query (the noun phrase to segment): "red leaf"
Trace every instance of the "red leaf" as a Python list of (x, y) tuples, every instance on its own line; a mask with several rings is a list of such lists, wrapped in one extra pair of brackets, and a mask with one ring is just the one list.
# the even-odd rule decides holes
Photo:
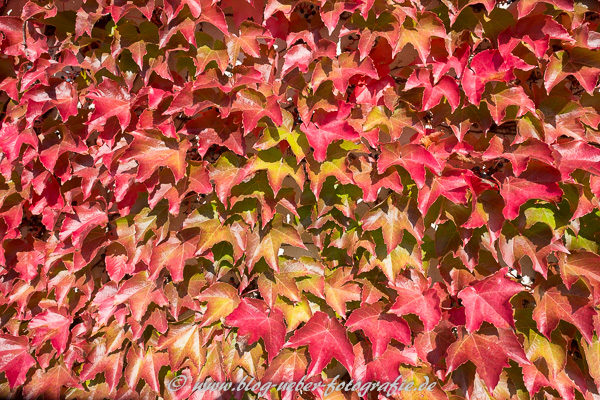
[(28, 341), (26, 337), (22, 337), (3, 334), (0, 337), (0, 371), (4, 372), (9, 382), (9, 386), (11, 390), (18, 386), (22, 385), (25, 381), (26, 375), (30, 368), (36, 364), (35, 360), (29, 353)]
[(373, 347), (373, 357), (377, 358), (384, 353), (392, 338), (396, 339), (402, 343), (409, 345), (411, 341), (410, 329), (406, 321), (401, 318), (394, 315), (383, 312), (383, 304), (379, 302), (374, 304), (362, 307), (354, 311), (347, 320), (345, 325), (352, 332), (361, 329), (369, 339)]
[(159, 372), (162, 367), (169, 364), (168, 355), (164, 352), (156, 352), (151, 346), (147, 351), (135, 344), (129, 350), (127, 357), (127, 366), (124, 374), (127, 385), (131, 388), (136, 388), (140, 378), (143, 379), (156, 393), (160, 393), (160, 385), (158, 377)]
[(114, 390), (118, 383), (122, 375), (123, 369), (123, 356), (121, 352), (117, 352), (109, 355), (110, 349), (109, 350), (104, 342), (97, 342), (88, 358), (79, 376), (81, 380), (93, 380), (100, 372), (104, 375), (110, 391)]
[(600, 257), (596, 254), (589, 252), (580, 251), (569, 254), (560, 254), (559, 261), (560, 269), (560, 273), (565, 285), (569, 289), (581, 278), (585, 281), (588, 287), (593, 291), (595, 298), (600, 298)]
[(179, 325), (171, 326), (167, 336), (162, 336), (157, 349), (160, 350), (167, 348), (169, 354), (170, 366), (172, 370), (176, 370), (180, 368), (182, 364), (188, 358), (192, 361), (197, 368), (201, 368), (205, 360), (200, 341), (200, 332), (199, 325), (195, 323), (186, 323)]
[(201, 118), (197, 118), (190, 121), (185, 125), (185, 132), (194, 135), (198, 135), (198, 141), (197, 150), (200, 156), (204, 157), (209, 148), (214, 144), (226, 147), (238, 155), (245, 155), (245, 148), (243, 135), (238, 122), (231, 116), (228, 118), (222, 118), (217, 109), (213, 109), (201, 114)]
[(418, 362), (417, 354), (413, 348), (405, 348), (404, 350), (400, 350), (396, 347), (392, 346), (388, 346), (385, 352), (380, 356), (367, 364), (367, 370), (365, 376), (365, 382), (377, 381), (390, 383), (395, 381), (400, 374), (399, 371), (401, 364), (406, 364), (416, 366)]
[(125, 130), (128, 126), (131, 120), (131, 106), (132, 100), (131, 96), (125, 88), (120, 86), (114, 81), (110, 79), (104, 79), (100, 85), (86, 96), (94, 101), (94, 111), (90, 117), (89, 122), (95, 122), (96, 125), (105, 124), (110, 117), (116, 116), (119, 121), (121, 129)]
[(525, 70), (530, 70), (534, 67), (526, 63), (519, 58), (510, 54), (502, 55), (499, 50), (492, 49), (481, 52), (474, 56), (470, 64), (470, 67), (466, 69), (462, 79), (462, 85), (466, 95), (470, 102), (475, 105), (479, 105), (486, 83), (494, 81), (499, 81), (508, 82), (515, 79), (514, 72), (516, 69)]
[(7, 158), (9, 162), (13, 162), (19, 157), (22, 145), (24, 144), (28, 144), (37, 150), (38, 144), (38, 139), (32, 130), (28, 129), (20, 131), (16, 126), (6, 123), (0, 129), (0, 148)]
[(106, 212), (102, 210), (101, 206), (98, 204), (93, 204), (87, 203), (81, 206), (77, 206), (73, 207), (75, 214), (67, 215), (63, 223), (60, 231), (59, 238), (62, 241), (70, 237), (74, 246), (80, 246), (80, 245), (91, 230), (98, 226), (102, 226), (108, 222), (108, 217)]
[(243, 298), (239, 305), (232, 313), (228, 315), (225, 321), (227, 324), (238, 328), (238, 336), (242, 336), (249, 335), (248, 342), (249, 345), (255, 343), (259, 338), (263, 339), (268, 356), (268, 361), (271, 362), (275, 356), (281, 351), (285, 342), (285, 338), (286, 330), (283, 319), (283, 313), (278, 309), (270, 310), (266, 303), (262, 300)]
[(440, 164), (429, 151), (422, 146), (414, 144), (409, 144), (403, 145), (396, 143), (381, 146), (381, 154), (378, 160), (378, 172), (381, 174), (388, 168), (393, 165), (399, 165), (406, 169), (417, 184), (419, 188), (422, 188), (425, 182), (425, 166), (429, 167), (436, 174), (441, 172), (442, 168)]
[(170, 237), (168, 241), (162, 243), (153, 249), (149, 267), (150, 273), (150, 279), (156, 279), (162, 269), (166, 266), (170, 272), (173, 282), (179, 282), (183, 281), (183, 271), (186, 260), (193, 258), (197, 246), (189, 241), (181, 242), (177, 237)]
[(299, 382), (304, 375), (308, 364), (308, 359), (306, 349), (293, 350), (289, 349), (285, 349), (272, 360), (262, 379), (263, 382), (270, 382), (277, 385), (284, 382)]
[(468, 361), (473, 362), (477, 368), (478, 375), (482, 378), (489, 390), (493, 390), (497, 385), (503, 368), (509, 366), (508, 360), (512, 359), (520, 363), (527, 365), (531, 364), (527, 358), (515, 334), (510, 330), (504, 330), (498, 329), (497, 333), (485, 334), (475, 333), (467, 334), (463, 333), (457, 342), (453, 343), (448, 350), (447, 362), (448, 368), (446, 375), (447, 376), (461, 365)]
[(471, 284), (457, 295), (462, 300), (465, 307), (467, 320), (466, 327), (469, 332), (473, 332), (478, 330), (483, 322), (486, 321), (491, 323), (498, 328), (507, 328), (514, 327), (513, 310), (509, 300), (515, 295), (524, 290), (522, 285), (506, 278), (507, 268), (503, 268), (495, 274), (477, 282)]
[(259, 120), (265, 116), (269, 117), (275, 125), (282, 125), (283, 119), (277, 96), (273, 95), (266, 97), (260, 92), (250, 89), (243, 89), (237, 93), (236, 97), (232, 105), (231, 111), (242, 111), (244, 128), (244, 133), (247, 134), (255, 128)]
[(554, 5), (558, 8), (567, 11), (573, 11), (574, 7), (574, 3), (573, 0), (520, 0), (517, 6), (518, 14), (519, 18), (523, 17), (527, 15), (532, 12), (538, 3), (545, 3)]
[(232, 286), (223, 282), (217, 282), (205, 290), (204, 290), (197, 296), (198, 300), (207, 302), (207, 309), (203, 316), (203, 323), (199, 326), (203, 327), (208, 326), (222, 318), (227, 317), (238, 305), (240, 301), (238, 295), (238, 291)]
[(546, 290), (541, 286), (537, 287), (534, 292), (534, 296), (536, 300), (536, 307), (533, 313), (533, 318), (537, 323), (538, 329), (542, 333), (549, 339), (552, 331), (558, 326), (559, 320), (564, 320), (574, 325), (581, 333), (584, 338), (590, 343), (592, 342), (593, 328), (592, 317), (597, 314), (590, 304), (589, 293), (582, 283), (573, 285), (568, 291), (563, 284), (557, 287), (552, 287)]
[[(441, 195), (456, 204), (465, 204), (467, 201), (467, 194), (470, 188), (469, 182), (465, 178), (465, 173), (460, 170), (449, 170), (442, 176), (433, 176), (431, 184), (427, 184), (419, 191), (418, 198), (418, 208), (422, 215), (426, 215), (431, 206)], [(429, 179), (425, 182), (429, 183)]]
[(411, 24), (405, 24), (406, 28), (400, 30), (400, 36), (393, 53), (394, 56), (408, 44), (412, 45), (419, 55), (420, 60), (425, 63), (430, 52), (432, 37), (447, 38), (447, 33), (442, 21), (432, 12), (428, 11), (414, 13), (417, 15), (411, 15)]
[(420, 87), (424, 88), (421, 111), (425, 111), (430, 109), (439, 104), (442, 98), (445, 97), (451, 106), (453, 111), (457, 108), (460, 102), (459, 88), (457, 82), (449, 76), (444, 76), (434, 85), (430, 70), (419, 69), (414, 71), (406, 83), (405, 90), (409, 90), (416, 87)]
[[(499, 48), (503, 55), (510, 54), (517, 45), (522, 41), (528, 44), (534, 50), (535, 56), (542, 59), (548, 49), (550, 39), (562, 40), (568, 42), (572, 42), (573, 40), (564, 27), (559, 23), (554, 20), (548, 15), (535, 15), (520, 19), (516, 25), (502, 32), (498, 37)], [(518, 4), (521, 6), (523, 1)]]
[(163, 139), (159, 133), (151, 132), (136, 131), (132, 132), (134, 139), (123, 156), (122, 161), (135, 160), (138, 164), (138, 169), (136, 181), (143, 182), (149, 178), (158, 167), (168, 167), (177, 181), (181, 180), (185, 175), (186, 167), (186, 153), (191, 144), (186, 140), (178, 142), (174, 139), (167, 138)]
[(28, 325), (28, 329), (35, 329), (35, 336), (32, 342), (32, 346), (37, 346), (41, 343), (49, 339), (50, 339), (52, 345), (59, 355), (63, 353), (69, 338), (69, 334), (71, 322), (71, 318), (63, 315), (55, 311), (48, 310), (39, 314), (30, 321)]
[(343, 53), (338, 57), (333, 59), (327, 58), (323, 58), (317, 65), (313, 73), (311, 82), (313, 91), (316, 91), (322, 83), (327, 80), (331, 80), (335, 88), (338, 92), (345, 93), (351, 78), (356, 75), (366, 76), (374, 79), (378, 79), (378, 74), (374, 67), (372, 60), (368, 57), (361, 61), (358, 52), (352, 53)]
[(512, 106), (518, 108), (516, 115), (516, 117), (520, 117), (529, 112), (535, 115), (535, 105), (531, 99), (526, 95), (523, 88), (519, 86), (507, 88), (503, 85), (498, 85), (494, 90), (486, 95), (485, 100), (493, 120), (497, 124), (501, 124), (506, 116), (507, 112), (507, 108)]
[(337, 111), (325, 113), (321, 112), (314, 118), (316, 123), (308, 122), (304, 122), (301, 126), (302, 131), (306, 134), (309, 143), (314, 149), (314, 157), (316, 161), (321, 162), (325, 161), (329, 144), (337, 140), (349, 140), (353, 141), (359, 139), (359, 133), (345, 120), (349, 117), (351, 110), (351, 106), (347, 103), (341, 102)]
[(539, 199), (551, 202), (559, 200), (562, 195), (562, 191), (556, 182), (560, 179), (560, 176), (554, 168), (536, 163), (530, 163), (528, 170), (521, 174), (520, 178), (511, 177), (507, 177), (502, 184), (501, 189), (501, 194), (505, 202), (505, 206), (503, 210), (504, 217), (510, 220), (516, 218), (519, 214), (519, 207), (531, 199)]
[(131, 278), (125, 281), (113, 298), (112, 301), (114, 305), (120, 304), (126, 302), (128, 303), (133, 317), (137, 320), (141, 320), (147, 310), (148, 306), (154, 299), (153, 291), (156, 286), (153, 280), (149, 280), (148, 272), (139, 272)]
[(383, 204), (365, 214), (362, 219), (362, 226), (365, 231), (375, 230), (381, 228), (384, 240), (389, 254), (401, 243), (403, 236), (404, 230), (411, 234), (418, 242), (422, 241), (424, 233), (424, 227), (422, 219), (414, 205), (414, 202), (404, 200), (396, 201), (396, 199), (390, 196)]
[(431, 331), (440, 322), (441, 318), (440, 300), (435, 288), (429, 288), (430, 282), (417, 273), (413, 272), (412, 281), (402, 276), (398, 278), (393, 287), (397, 291), (398, 295), (394, 304), (390, 309), (391, 312), (401, 316), (409, 314), (417, 314), (424, 324), (426, 331)]
[(43, 368), (37, 369), (30, 382), (24, 388), (24, 394), (26, 399), (37, 399), (42, 395), (44, 399), (55, 400), (63, 399), (62, 392), (62, 387), (65, 386), (69, 388), (78, 388), (83, 390), (83, 388), (73, 376), (71, 368), (69, 368), (62, 363), (59, 363), (45, 372)]
[(354, 355), (352, 346), (347, 337), (345, 328), (340, 323), (337, 319), (328, 317), (324, 312), (318, 311), (313, 316), (302, 328), (298, 329), (285, 345), (286, 348), (303, 346), (307, 345), (312, 360), (306, 377), (310, 377), (321, 372), (325, 367), (334, 357), (352, 374), (354, 359)]
[(555, 157), (563, 180), (568, 180), (571, 173), (578, 169), (584, 170), (596, 175), (600, 175), (600, 149), (582, 141), (576, 140), (566, 142), (558, 143), (553, 146), (555, 153)]
[(314, 60), (313, 52), (306, 45), (302, 44), (298, 44), (293, 46), (288, 49), (282, 69), (281, 75), (284, 76), (295, 68), (298, 67), (300, 71), (304, 73), (308, 72), (309, 64)]
[(600, 75), (600, 56), (596, 51), (575, 47), (568, 52), (563, 50), (557, 52), (552, 55), (545, 72), (544, 79), (545, 86), (548, 93), (559, 83), (564, 80), (569, 76), (575, 77), (587, 92), (591, 95), (596, 87), (597, 80)]

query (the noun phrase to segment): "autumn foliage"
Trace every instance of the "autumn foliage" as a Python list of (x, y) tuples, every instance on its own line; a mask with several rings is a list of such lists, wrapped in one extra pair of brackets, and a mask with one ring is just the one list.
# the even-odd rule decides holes
[[(600, 92), (600, 3), (593, 0), (134, 0), (29, 1), (0, 0), (0, 397), (35, 399), (200, 399), (257, 398), (257, 392), (191, 392), (194, 385), (205, 380), (238, 382), (245, 377), (277, 383), (292, 380), (395, 381), (436, 382), (433, 392), (401, 392), (400, 399), (600, 399)], [(298, 393), (270, 391), (268, 399), (323, 399), (323, 390)], [(169, 381), (184, 376), (187, 385), (170, 393)], [(358, 399), (356, 392), (336, 392), (336, 398)]]

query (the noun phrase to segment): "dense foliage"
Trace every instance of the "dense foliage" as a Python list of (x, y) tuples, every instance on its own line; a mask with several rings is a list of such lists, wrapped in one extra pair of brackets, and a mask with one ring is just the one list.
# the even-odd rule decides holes
[[(600, 93), (596, 90), (600, 73), (600, 4), (594, 0), (169, 0), (1, 1), (0, 27), (0, 396), (31, 399), (188, 398), (194, 384), (206, 380), (239, 382), (245, 375), (276, 383), (292, 379), (386, 381), (435, 381), (433, 392), (404, 392), (396, 398), (473, 399), (599, 399), (600, 377), (600, 203)], [(177, 376), (187, 377), (184, 389), (169, 393), (167, 384)], [(191, 398), (229, 398), (232, 393), (196, 392)], [(323, 397), (322, 389), (293, 394), (308, 399)], [(358, 398), (358, 393), (336, 392), (332, 397)]]

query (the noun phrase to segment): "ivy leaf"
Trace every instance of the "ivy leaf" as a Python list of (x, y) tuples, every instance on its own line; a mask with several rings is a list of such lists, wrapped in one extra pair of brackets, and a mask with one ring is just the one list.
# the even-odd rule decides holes
[(133, 317), (137, 320), (141, 320), (147, 310), (149, 305), (154, 299), (155, 294), (153, 292), (156, 286), (154, 282), (150, 280), (147, 271), (137, 272), (132, 278), (125, 281), (113, 298), (113, 304), (116, 305), (127, 302), (131, 311)]
[[(485, 50), (475, 55), (470, 63), (470, 67), (466, 69), (462, 79), (462, 85), (469, 100), (474, 105), (478, 106), (485, 88), (486, 83), (494, 81), (507, 82), (515, 79), (514, 70), (529, 70), (534, 67), (526, 63), (521, 59), (511, 54), (502, 54), (499, 50), (492, 49)], [(515, 87), (513, 91), (514, 92), (518, 91), (518, 87)]]
[(108, 222), (108, 217), (106, 213), (99, 204), (88, 204), (73, 207), (75, 213), (68, 215), (63, 222), (59, 236), (61, 242), (70, 237), (73, 244), (79, 246), (93, 229), (98, 226), (102, 226)]
[(565, 286), (569, 289), (581, 278), (585, 281), (589, 289), (593, 291), (595, 298), (600, 297), (600, 256), (590, 252), (574, 252), (570, 254), (560, 254), (559, 261), (560, 269), (560, 273), (563, 279)]
[(186, 152), (190, 146), (190, 142), (184, 141), (179, 143), (175, 140), (170, 138), (163, 139), (159, 134), (155, 133), (135, 131), (133, 132), (134, 140), (127, 150), (123, 157), (123, 161), (134, 160), (138, 162), (138, 170), (136, 178), (137, 182), (143, 182), (149, 178), (155, 171), (159, 167), (168, 167), (177, 181), (181, 180), (185, 175), (187, 166), (186, 159)]
[(117, 352), (110, 355), (105, 342), (97, 342), (88, 358), (88, 362), (85, 363), (79, 376), (83, 380), (93, 380), (99, 373), (103, 373), (107, 382), (109, 390), (112, 392), (121, 379), (123, 367), (123, 358), (121, 353)]
[(551, 202), (558, 201), (562, 195), (562, 191), (556, 182), (560, 179), (560, 175), (554, 168), (547, 166), (538, 164), (530, 163), (529, 168), (521, 174), (519, 178), (511, 177), (506, 178), (502, 184), (501, 189), (501, 194), (505, 202), (505, 206), (502, 212), (505, 218), (510, 219), (516, 218), (519, 213), (519, 207), (529, 200), (535, 198)]
[(553, 20), (551, 16), (547, 15), (536, 15), (520, 19), (517, 23), (515, 27), (508, 29), (500, 34), (498, 37), (499, 48), (503, 54), (508, 54), (522, 41), (528, 44), (534, 51), (537, 58), (543, 58), (548, 48), (550, 39), (563, 40), (570, 43), (573, 40), (565, 28), (559, 23)]
[(372, 109), (367, 116), (363, 128), (365, 131), (369, 131), (377, 127), (384, 128), (393, 140), (400, 138), (404, 132), (415, 131), (422, 132), (424, 129), (422, 122), (416, 112), (408, 107), (400, 103), (391, 116), (388, 117), (384, 106), (377, 106)]
[(0, 148), (10, 162), (15, 161), (19, 156), (23, 144), (28, 144), (33, 148), (37, 149), (39, 141), (33, 130), (29, 129), (22, 131), (12, 124), (6, 123), (0, 129)]
[(37, 369), (31, 380), (24, 388), (24, 397), (27, 399), (35, 399), (41, 396), (51, 400), (57, 400), (61, 399), (63, 385), (69, 388), (73, 388), (84, 389), (73, 376), (71, 369), (62, 363), (60, 363), (45, 371), (42, 369)]
[(305, 349), (291, 350), (293, 349), (283, 349), (270, 363), (263, 377), (263, 382), (270, 382), (277, 385), (284, 382), (298, 382), (305, 374), (306, 369), (308, 365), (308, 358)]
[(573, 11), (574, 7), (574, 3), (573, 0), (523, 0), (518, 3), (517, 7), (518, 13), (519, 18), (523, 17), (531, 13), (538, 4), (543, 2), (549, 4), (556, 6), (558, 8), (563, 9), (567, 11)]
[[(257, 283), (261, 294), (271, 309), (276, 302), (278, 295), (284, 297), (294, 302), (301, 302), (301, 287), (311, 292), (315, 292), (322, 297), (324, 288), (321, 276), (323, 272), (309, 265), (293, 260), (285, 260), (280, 257), (280, 273), (275, 273), (267, 272), (260, 275)], [(314, 285), (318, 285), (318, 281), (320, 284), (316, 291)], [(310, 262), (308, 259), (304, 261)]]
[(36, 364), (35, 360), (29, 353), (28, 341), (26, 337), (22, 337), (3, 334), (0, 337), (0, 371), (4, 372), (9, 382), (10, 389), (12, 390), (16, 387), (22, 385), (25, 381), (27, 372)]
[(590, 344), (584, 342), (583, 347), (587, 362), (590, 369), (590, 374), (594, 380), (597, 386), (600, 382), (600, 341), (595, 341), (594, 343)]
[(270, 118), (275, 125), (282, 125), (283, 119), (277, 96), (273, 95), (267, 97), (263, 94), (257, 91), (250, 89), (243, 89), (237, 93), (232, 105), (231, 111), (241, 111), (243, 116), (244, 132), (246, 135), (257, 126), (259, 120), (265, 116)]
[(35, 336), (32, 345), (35, 346), (46, 340), (50, 339), (52, 345), (58, 354), (62, 354), (66, 347), (70, 335), (69, 332), (69, 328), (71, 324), (71, 319), (68, 317), (54, 310), (47, 310), (35, 316), (28, 324), (28, 328), (35, 330)]
[(269, 181), (273, 189), (274, 194), (277, 195), (282, 186), (284, 179), (289, 176), (294, 179), (300, 188), (304, 187), (305, 178), (304, 171), (297, 163), (294, 157), (283, 157), (282, 153), (278, 149), (272, 148), (268, 150), (260, 151), (255, 158), (251, 159), (245, 167), (247, 175), (250, 175), (260, 170), (266, 170)]
[(425, 180), (425, 165), (435, 173), (440, 173), (442, 168), (440, 164), (430, 152), (422, 146), (414, 144), (401, 145), (400, 142), (388, 145), (383, 145), (381, 148), (382, 151), (378, 161), (378, 171), (381, 175), (388, 167), (395, 165), (399, 165), (406, 169), (417, 184), (419, 188), (423, 187)]
[(318, 311), (313, 316), (303, 327), (297, 330), (284, 346), (286, 348), (296, 348), (302, 346), (308, 346), (308, 351), (311, 358), (311, 362), (308, 369), (307, 378), (321, 372), (325, 367), (334, 357), (352, 374), (354, 362), (354, 355), (352, 346), (347, 337), (345, 328), (341, 325), (337, 319), (328, 317), (324, 312)]
[(223, 12), (219, 6), (211, 0), (199, 0), (200, 5), (202, 11), (199, 18), (199, 21), (207, 22), (211, 24), (220, 30), (223, 34), (227, 35), (229, 33), (227, 23), (225, 19)]
[(198, 45), (196, 58), (194, 59), (194, 63), (197, 69), (196, 74), (199, 75), (205, 72), (207, 66), (214, 61), (221, 72), (225, 71), (229, 62), (229, 56), (226, 48), (223, 42), (219, 41), (213, 41), (211, 37), (207, 35), (200, 35), (200, 37), (203, 41)]
[(351, 108), (348, 103), (342, 102), (336, 112), (324, 113), (318, 113), (317, 117), (313, 117), (315, 122), (302, 123), (301, 130), (305, 133), (309, 143), (314, 149), (314, 157), (316, 161), (321, 162), (325, 161), (327, 154), (327, 148), (334, 140), (346, 140), (353, 141), (359, 138), (359, 133), (345, 120), (350, 116)]
[(469, 6), (474, 5), (483, 4), (488, 14), (491, 13), (496, 4), (494, 0), (441, 0), (448, 8), (450, 12), (450, 20), (453, 25), (463, 10)]
[(547, 228), (540, 224), (531, 228), (527, 236), (515, 231), (513, 235), (500, 234), (500, 249), (503, 258), (509, 266), (514, 266), (516, 261), (521, 260), (523, 256), (528, 256), (533, 264), (532, 268), (546, 278), (548, 271), (548, 265), (547, 256), (554, 251), (566, 251), (561, 242), (554, 239), (551, 229)]
[(241, 155), (245, 155), (243, 134), (235, 117), (231, 116), (223, 119), (216, 109), (212, 109), (204, 112), (197, 118), (190, 120), (185, 126), (185, 132), (194, 135), (198, 135), (198, 154), (204, 157), (211, 146), (214, 145), (224, 146), (236, 154)]
[(410, 329), (405, 320), (401, 318), (383, 311), (383, 304), (379, 302), (367, 306), (359, 308), (352, 313), (345, 324), (351, 332), (361, 329), (369, 339), (373, 347), (373, 357), (376, 358), (382, 355), (385, 351), (392, 338), (397, 340), (402, 343), (408, 345), (411, 343)]
[(531, 364), (527, 358), (522, 347), (514, 333), (510, 330), (503, 330), (499, 329), (496, 333), (473, 333), (467, 334), (463, 332), (457, 341), (448, 347), (448, 354), (447, 361), (448, 369), (446, 375), (447, 376), (461, 365), (468, 361), (473, 362), (477, 368), (477, 372), (489, 389), (492, 390), (497, 386), (503, 368), (509, 366), (508, 360), (512, 359), (525, 365)]
[(361, 60), (365, 59), (368, 55), (379, 37), (385, 37), (389, 43), (396, 43), (398, 38), (400, 29), (398, 18), (393, 14), (388, 12), (384, 12), (377, 16), (375, 12), (369, 12), (367, 19), (359, 14), (354, 13), (346, 25), (350, 32), (359, 32), (360, 36), (358, 46)]
[(403, 186), (400, 177), (396, 171), (389, 170), (382, 175), (377, 174), (374, 166), (363, 157), (359, 158), (360, 168), (353, 164), (349, 166), (354, 180), (357, 186), (360, 187), (363, 192), (363, 200), (366, 202), (371, 202), (376, 201), (379, 192), (381, 188), (387, 188), (397, 192), (403, 192)]
[(418, 361), (416, 353), (413, 348), (406, 348), (402, 350), (390, 345), (382, 355), (367, 364), (366, 368), (365, 381), (394, 382), (400, 374), (399, 372), (401, 364), (416, 366)]
[(226, 317), (234, 311), (240, 302), (237, 290), (231, 285), (221, 282), (217, 282), (202, 292), (197, 296), (198, 300), (208, 302), (207, 309), (203, 317), (203, 321), (200, 327), (208, 326), (222, 318)]
[(417, 314), (424, 324), (426, 332), (431, 331), (440, 321), (442, 316), (440, 306), (440, 299), (435, 289), (429, 287), (430, 283), (423, 277), (416, 272), (412, 272), (412, 280), (401, 276), (397, 279), (393, 287), (398, 294), (394, 305), (390, 308), (390, 312), (400, 316), (411, 314)]
[(352, 277), (347, 268), (337, 268), (332, 274), (325, 279), (325, 285), (324, 290), (326, 302), (330, 306), (345, 320), (347, 311), (346, 304), (347, 302), (360, 300), (360, 287), (355, 283), (350, 282)]
[(278, 127), (267, 126), (259, 140), (255, 143), (253, 147), (258, 150), (266, 150), (271, 148), (284, 141), (288, 144), (295, 155), (298, 163), (303, 159), (309, 151), (309, 145), (306, 138), (294, 124), (293, 116), (289, 112), (282, 108), (282, 124)]
[(369, 231), (381, 228), (388, 253), (389, 254), (400, 244), (405, 230), (419, 241), (423, 239), (424, 229), (423, 220), (412, 202), (404, 199), (397, 201), (391, 196), (377, 208), (370, 211), (363, 216), (362, 221), (362, 226), (364, 230)]
[(419, 69), (414, 71), (406, 83), (405, 90), (420, 87), (424, 88), (421, 111), (425, 111), (429, 110), (440, 103), (442, 97), (445, 97), (448, 102), (451, 106), (453, 111), (455, 111), (460, 102), (459, 88), (457, 82), (449, 76), (443, 76), (434, 84), (430, 70)]
[(430, 208), (441, 195), (456, 204), (463, 204), (467, 202), (467, 196), (468, 190), (472, 187), (469, 179), (471, 174), (466, 174), (461, 171), (452, 170), (448, 170), (441, 176), (435, 176), (430, 179), (426, 178), (426, 184), (419, 192), (417, 200), (418, 204), (418, 208), (422, 215), (426, 215)]
[(181, 282), (183, 279), (183, 271), (186, 260), (192, 258), (196, 250), (196, 246), (188, 241), (184, 242), (175, 237), (170, 237), (170, 238), (153, 249), (150, 261), (149, 268), (151, 272), (150, 279), (156, 279), (163, 268), (166, 266), (170, 272), (173, 282)]
[(260, 46), (258, 40), (261, 39), (266, 39), (270, 36), (267, 34), (265, 29), (258, 25), (248, 21), (244, 21), (240, 27), (239, 35), (235, 35), (231, 34), (226, 36), (225, 44), (226, 45), (230, 63), (235, 64), (241, 51), (245, 52), (249, 56), (257, 58), (260, 57)]
[(330, 35), (332, 34), (338, 23), (341, 15), (345, 12), (352, 12), (359, 7), (359, 2), (349, 2), (338, 0), (328, 0), (322, 2), (321, 17), (324, 23), (327, 28)]
[[(533, 330), (529, 330), (529, 335), (526, 340), (525, 349), (528, 359), (534, 362), (542, 358), (545, 360), (550, 373), (548, 377), (554, 380), (564, 370), (567, 360), (566, 343), (558, 337), (553, 336), (551, 341)], [(535, 385), (535, 381), (531, 384)]]
[(277, 309), (269, 309), (268, 305), (262, 300), (243, 298), (237, 308), (225, 318), (225, 323), (238, 328), (238, 336), (244, 336), (249, 335), (247, 344), (253, 344), (261, 337), (265, 344), (265, 348), (268, 354), (268, 361), (271, 362), (276, 355), (281, 351), (285, 342), (286, 329), (283, 318), (283, 313)]
[(282, 245), (285, 244), (305, 249), (307, 249), (296, 229), (288, 224), (284, 224), (281, 215), (276, 214), (271, 224), (271, 228), (266, 233), (260, 237), (256, 235), (250, 235), (247, 250), (247, 263), (250, 269), (263, 257), (272, 269), (279, 273), (279, 265), (278, 261), (279, 251)]
[(575, 77), (587, 92), (591, 95), (596, 87), (597, 80), (600, 75), (600, 56), (594, 51), (582, 48), (576, 47), (567, 52), (563, 50), (557, 52), (552, 55), (546, 69), (544, 76), (544, 81), (546, 89), (548, 93), (561, 81), (565, 79), (569, 76)]
[(579, 169), (590, 172), (595, 175), (600, 173), (600, 149), (578, 140), (573, 140), (573, 141), (558, 143), (553, 146), (554, 151), (558, 153), (557, 162), (563, 180), (568, 180), (570, 175), (576, 170)]
[(169, 364), (169, 358), (166, 352), (157, 352), (151, 347), (147, 350), (134, 344), (129, 350), (127, 356), (127, 366), (124, 374), (127, 385), (131, 388), (136, 388), (139, 381), (142, 378), (157, 394), (160, 390), (159, 375), (160, 368)]
[(90, 118), (89, 122), (95, 122), (95, 124), (105, 124), (109, 118), (115, 116), (118, 120), (123, 131), (128, 127), (131, 120), (131, 110), (132, 100), (131, 96), (125, 88), (120, 86), (114, 81), (110, 79), (106, 79), (93, 91), (86, 96), (93, 100), (95, 106), (94, 111)]
[(246, 176), (246, 172), (244, 168), (242, 168), (242, 161), (235, 154), (228, 152), (222, 154), (215, 164), (211, 166), (209, 174), (210, 179), (215, 182), (215, 191), (219, 199), (223, 204), (227, 205), (231, 193), (231, 189), (243, 181)]
[(335, 143), (331, 145), (328, 157), (323, 163), (319, 163), (315, 160), (309, 158), (307, 171), (308, 179), (311, 184), (311, 189), (316, 196), (320, 195), (324, 183), (328, 177), (333, 176), (342, 184), (352, 184), (354, 181), (350, 170), (348, 169), (347, 156), (349, 152), (354, 145), (348, 142), (342, 142), (341, 144)]
[(372, 60), (368, 57), (361, 61), (358, 52), (352, 53), (342, 53), (339, 57), (332, 59), (328, 58), (324, 58), (317, 64), (313, 73), (311, 83), (313, 91), (317, 91), (318, 87), (325, 81), (330, 79), (333, 83), (334, 87), (338, 92), (345, 93), (351, 78), (356, 75), (366, 76), (374, 79), (378, 79), (378, 74), (374, 67)]
[(524, 384), (528, 391), (532, 394), (537, 394), (542, 386), (550, 386), (550, 383), (547, 377), (533, 364), (532, 365), (522, 366)]
[(592, 320), (593, 316), (597, 314), (590, 304), (589, 293), (583, 283), (573, 284), (569, 290), (563, 285), (552, 287), (546, 289), (542, 286), (538, 286), (533, 293), (536, 300), (536, 306), (533, 313), (533, 318), (537, 323), (538, 329), (542, 333), (549, 339), (552, 331), (558, 326), (559, 320), (564, 320), (574, 325), (588, 342), (592, 344), (593, 325)]
[(431, 47), (431, 41), (432, 37), (446, 38), (447, 34), (442, 21), (432, 12), (427, 11), (415, 13), (417, 15), (404, 21), (404, 29), (401, 29), (399, 38), (393, 53), (395, 55), (408, 44), (412, 45), (418, 53), (421, 61), (425, 63), (429, 55)]
[(485, 98), (487, 104), (493, 119), (496, 124), (500, 124), (504, 119), (507, 113), (507, 108), (513, 106), (519, 107), (515, 117), (520, 117), (528, 112), (535, 113), (535, 105), (531, 99), (526, 95), (522, 87), (517, 87), (505, 88), (499, 85), (494, 92), (490, 92)]
[(507, 268), (503, 268), (495, 274), (475, 283), (471, 283), (468, 287), (459, 292), (458, 297), (462, 300), (466, 310), (466, 315), (467, 321), (466, 325), (467, 331), (472, 332), (477, 331), (480, 327), (484, 320), (499, 328), (507, 328), (514, 327), (513, 311), (509, 301), (512, 297), (523, 290), (522, 285), (506, 278)]

